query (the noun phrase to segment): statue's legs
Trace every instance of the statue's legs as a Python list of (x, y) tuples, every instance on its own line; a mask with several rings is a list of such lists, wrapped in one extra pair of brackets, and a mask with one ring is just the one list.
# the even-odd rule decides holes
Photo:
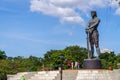
[(90, 54), (90, 58), (93, 58), (94, 52), (94, 39), (92, 34), (90, 34), (89, 37), (91, 50)]
[(94, 44), (91, 44), (91, 49), (90, 58), (93, 58), (94, 52)]
[(99, 59), (100, 51), (98, 40), (96, 43), (95, 41), (96, 51)]
[(98, 59), (100, 54), (99, 41), (99, 35), (97, 30), (95, 31), (93, 31), (89, 36), (90, 43), (91, 51), (90, 58), (93, 58), (94, 52), (94, 46), (95, 44), (97, 55), (98, 53)]
[(98, 59), (100, 54), (99, 41), (99, 36), (98, 32), (95, 32), (94, 35), (95, 44), (96, 50), (98, 57)]

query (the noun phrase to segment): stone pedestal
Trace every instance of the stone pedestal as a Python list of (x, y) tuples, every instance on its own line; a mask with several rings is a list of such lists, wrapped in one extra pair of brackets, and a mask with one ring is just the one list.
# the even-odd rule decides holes
[(99, 59), (85, 59), (83, 63), (83, 68), (86, 69), (101, 69), (102, 67), (101, 60)]

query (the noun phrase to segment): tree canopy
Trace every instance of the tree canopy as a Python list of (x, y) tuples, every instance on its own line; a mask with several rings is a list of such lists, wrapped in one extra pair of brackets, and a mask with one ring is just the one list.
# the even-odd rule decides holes
[[(45, 53), (43, 58), (30, 55), (28, 58), (23, 57), (23, 56), (12, 57), (6, 56), (6, 55), (5, 51), (1, 51), (0, 49), (0, 75), (1, 77), (1, 73), (14, 74), (19, 72), (34, 71), (38, 71), (42, 70), (43, 67), (41, 66), (44, 64), (45, 69), (49, 70), (50, 69), (54, 70), (58, 69), (59, 65), (60, 67), (61, 60), (60, 56), (62, 55), (63, 57), (62, 62), (63, 60), (63, 69), (67, 69), (67, 65), (66, 61), (69, 60), (71, 61), (69, 62), (73, 62), (77, 61), (81, 63), (81, 67), (80, 65), (81, 69), (82, 67), (83, 60), (87, 58), (87, 49), (76, 45), (74, 46), (69, 46), (64, 49), (60, 50), (52, 50), (48, 51)], [(117, 55), (113, 52), (109, 53), (102, 53), (100, 54), (100, 58), (102, 62), (102, 65), (103, 69), (108, 69), (109, 66), (111, 66), (115, 69), (118, 69), (117, 64), (120, 63), (120, 56), (119, 54)]]

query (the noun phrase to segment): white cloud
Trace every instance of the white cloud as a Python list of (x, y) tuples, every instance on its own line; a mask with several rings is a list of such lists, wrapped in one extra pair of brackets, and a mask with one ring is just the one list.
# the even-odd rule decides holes
[(79, 16), (72, 16), (68, 17), (62, 17), (61, 22), (64, 23), (64, 22), (77, 23), (83, 25), (84, 25), (84, 20)]
[(105, 52), (109, 53), (113, 52), (113, 50), (105, 48), (106, 49), (101, 50), (101, 53), (107, 53)]
[(56, 17), (58, 17), (62, 23), (66, 22), (75, 23), (82, 25), (84, 25), (84, 20), (81, 15), (81, 13), (78, 13), (76, 10), (76, 9), (84, 13), (86, 13), (90, 10), (94, 9), (94, 7), (102, 8), (109, 7), (113, 7), (117, 9), (116, 12), (116, 14), (120, 14), (120, 10), (118, 4), (118, 3), (120, 0), (117, 1), (113, 0), (31, 0), (31, 5), (30, 7), (31, 11), (35, 12), (39, 12), (44, 14)]
[(117, 8), (119, 7), (119, 4), (118, 4), (120, 1), (120, 0), (110, 0), (109, 2), (109, 6)]
[(120, 15), (120, 8), (118, 8), (115, 13), (118, 15)]

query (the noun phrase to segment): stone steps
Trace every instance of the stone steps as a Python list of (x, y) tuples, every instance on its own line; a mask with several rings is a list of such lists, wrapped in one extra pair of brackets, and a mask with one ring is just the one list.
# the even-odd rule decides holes
[[(63, 70), (63, 76), (62, 80), (120, 80), (120, 70), (112, 70), (114, 71), (106, 70)], [(60, 72), (58, 71), (40, 71), (38, 72), (27, 72), (19, 73), (9, 78), (8, 80), (20, 80), (20, 78), (23, 74), (24, 75), (26, 80), (60, 80)]]
[(43, 71), (39, 72), (33, 76), (29, 79), (27, 80), (54, 80), (55, 78), (59, 73), (59, 71), (51, 71), (45, 72), (47, 71)]
[[(63, 69), (62, 80), (75, 80), (78, 72), (78, 70), (64, 70)], [(60, 80), (60, 72), (59, 75), (54, 79), (56, 80)]]
[(24, 72), (22, 73), (18, 73), (12, 77), (8, 78), (8, 80), (20, 80), (20, 78), (23, 74), (24, 75), (28, 74), (28, 72)]
[(29, 73), (24, 75), (26, 80), (30, 79), (30, 78), (36, 74), (38, 73), (36, 72), (29, 72)]
[(108, 74), (112, 72), (111, 71), (105, 70), (82, 70), (78, 71), (78, 72), (76, 80), (112, 80), (110, 74)]
[(113, 70), (110, 74), (110, 75), (112, 79), (113, 80), (120, 80), (120, 68), (119, 70), (117, 69), (118, 70)]

